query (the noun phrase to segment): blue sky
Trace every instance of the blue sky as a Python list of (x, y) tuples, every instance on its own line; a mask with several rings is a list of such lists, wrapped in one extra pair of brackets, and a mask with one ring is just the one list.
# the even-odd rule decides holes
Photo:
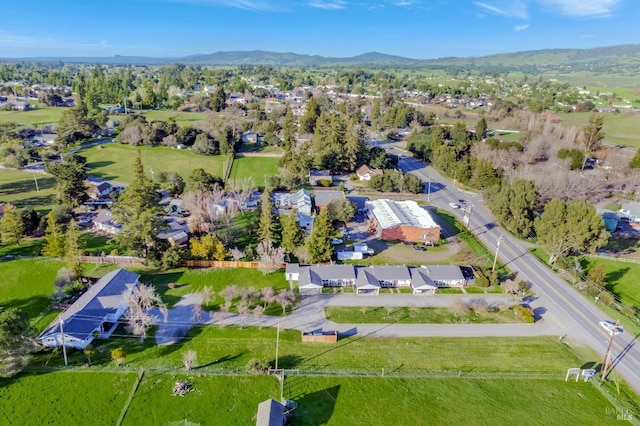
[(193, 54), (237, 50), (260, 50), (340, 57), (352, 56), (373, 51), (419, 59), (459, 56), (466, 57), (508, 52), (549, 48), (585, 48), (640, 42), (638, 27), (640, 11), (636, 0), (282, 0), (23, 0), (5, 0), (0, 28), (0, 57), (69, 56), (102, 56), (127, 55), (176, 58)]

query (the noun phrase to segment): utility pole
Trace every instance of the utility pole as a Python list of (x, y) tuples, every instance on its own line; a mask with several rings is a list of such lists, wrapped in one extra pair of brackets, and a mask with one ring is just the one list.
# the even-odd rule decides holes
[(275, 363), (275, 371), (277, 375), (278, 373), (278, 360), (279, 344), (280, 324), (281, 323), (278, 323), (277, 328), (276, 348)]
[(500, 235), (499, 239), (497, 241), (497, 245), (494, 260), (492, 269), (492, 273), (494, 271), (496, 266), (499, 250), (501, 242), (503, 239), (503, 235)]
[(62, 347), (63, 351), (64, 361), (65, 366), (69, 365), (68, 364), (66, 348), (65, 344), (64, 333), (63, 325), (64, 323), (64, 319), (61, 318), (60, 321), (60, 329), (62, 341)]
[(612, 345), (615, 335), (620, 334), (619, 327), (619, 321), (616, 321), (615, 327), (610, 331), (610, 338), (606, 352), (604, 356), (602, 369), (601, 374), (601, 379), (606, 381), (606, 378), (610, 364), (609, 359)]
[(430, 198), (431, 186), (431, 181), (429, 177), (428, 184), (428, 202), (430, 202)]
[(37, 176), (35, 172), (34, 171), (34, 177), (36, 189), (38, 194), (39, 192), (39, 187), (37, 179)]

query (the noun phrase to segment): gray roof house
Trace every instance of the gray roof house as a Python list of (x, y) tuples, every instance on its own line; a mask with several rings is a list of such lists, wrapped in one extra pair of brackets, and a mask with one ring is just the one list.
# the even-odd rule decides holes
[(317, 294), (321, 293), (323, 286), (323, 282), (318, 273), (310, 268), (304, 268), (299, 275), (298, 284), (298, 290), (301, 295)]
[(74, 303), (64, 312), (59, 315), (41, 334), (38, 339), (44, 346), (51, 347), (65, 346), (83, 350), (97, 337), (104, 338), (109, 338), (116, 328), (119, 320), (126, 311), (127, 305), (122, 293), (129, 292), (138, 284), (140, 275), (123, 269), (118, 269), (107, 274), (94, 284)]
[(371, 266), (370, 270), (375, 276), (382, 287), (397, 287), (410, 286), (412, 277), (407, 266)]
[(467, 282), (459, 266), (455, 265), (431, 265), (427, 266), (421, 266), (426, 270), (429, 277), (438, 287), (461, 287), (465, 286)]
[(411, 268), (411, 287), (414, 295), (419, 294), (434, 294), (438, 287), (428, 275), (426, 270), (423, 268)]
[(308, 268), (313, 270), (320, 278), (324, 286), (331, 287), (340, 287), (354, 285), (356, 280), (356, 273), (353, 265), (316, 265), (308, 267)]
[(123, 226), (119, 224), (112, 219), (111, 211), (107, 209), (101, 211), (94, 217), (93, 222), (94, 226), (96, 230), (103, 231), (112, 235), (119, 233)]
[(346, 199), (344, 192), (340, 191), (332, 190), (316, 190), (314, 193), (314, 198), (316, 209), (319, 210), (328, 207), (331, 201), (336, 200), (342, 200)]
[(301, 189), (294, 193), (273, 193), (274, 206), (278, 209), (290, 210), (295, 208), (300, 213), (308, 215), (311, 215), (312, 211), (312, 204), (311, 197), (308, 191), (304, 189)]
[(285, 413), (285, 406), (274, 399), (270, 399), (260, 403), (258, 406), (258, 411), (256, 417), (256, 426), (284, 426), (286, 418)]
[(357, 276), (355, 284), (356, 293), (360, 295), (361, 294), (378, 295), (380, 290), (381, 286), (377, 278), (373, 273), (370, 268), (367, 267), (363, 268), (357, 268)]

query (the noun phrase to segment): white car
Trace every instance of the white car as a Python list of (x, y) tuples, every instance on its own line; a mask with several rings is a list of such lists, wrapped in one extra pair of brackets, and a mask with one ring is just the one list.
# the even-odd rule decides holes
[(623, 332), (623, 328), (622, 327), (617, 325), (617, 324), (607, 320), (599, 321), (599, 325), (610, 335), (618, 335), (622, 333)]
[(455, 209), (459, 209), (461, 207), (457, 204), (452, 202), (453, 203), (449, 203), (449, 206)]
[(331, 244), (337, 245), (342, 244), (344, 243), (343, 239), (338, 238), (334, 238), (331, 240)]

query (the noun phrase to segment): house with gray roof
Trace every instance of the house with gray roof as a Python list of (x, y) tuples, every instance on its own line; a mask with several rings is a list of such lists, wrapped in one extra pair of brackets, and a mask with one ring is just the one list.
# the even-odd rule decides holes
[(119, 319), (125, 314), (127, 306), (125, 295), (131, 292), (139, 282), (140, 275), (123, 269), (118, 269), (107, 274), (94, 284), (89, 287), (69, 308), (58, 316), (41, 334), (38, 339), (42, 345), (49, 347), (63, 346), (83, 350), (97, 337), (102, 338), (109, 338), (117, 327)]
[(464, 276), (460, 267), (456, 265), (430, 265), (428, 266), (421, 266), (426, 270), (429, 277), (438, 287), (462, 287), (466, 285), (467, 281)]
[(111, 235), (115, 235), (121, 231), (122, 227), (119, 223), (115, 222), (112, 217), (110, 209), (104, 209), (95, 216), (93, 220), (94, 228), (99, 231), (103, 231)]
[(329, 190), (316, 190), (314, 193), (314, 200), (317, 211), (328, 207), (331, 202), (335, 200), (344, 200), (346, 199), (345, 195), (343, 191)]
[(380, 290), (381, 286), (377, 278), (373, 273), (369, 267), (363, 268), (358, 268), (357, 272), (357, 276), (355, 284), (356, 293), (360, 295), (366, 294), (371, 295), (378, 295)]
[(286, 407), (279, 402), (273, 399), (269, 399), (260, 403), (258, 406), (258, 411), (256, 415), (256, 426), (284, 426), (286, 419)]
[(419, 294), (435, 294), (438, 287), (423, 268), (411, 268), (411, 287), (414, 295)]
[(382, 287), (408, 287), (411, 283), (411, 275), (407, 266), (388, 266), (371, 266), (370, 269)]

